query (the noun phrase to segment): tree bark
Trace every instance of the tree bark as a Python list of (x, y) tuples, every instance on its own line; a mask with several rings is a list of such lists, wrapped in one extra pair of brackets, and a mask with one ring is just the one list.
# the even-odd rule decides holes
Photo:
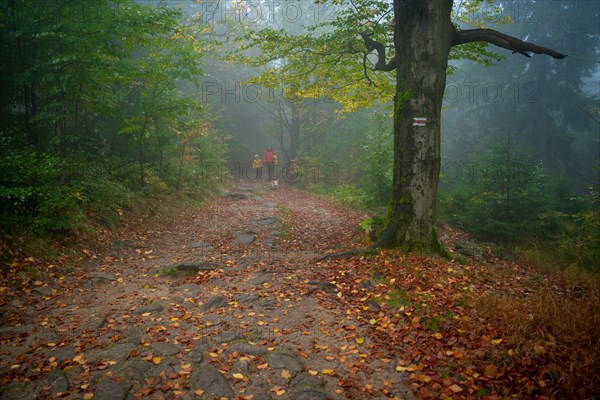
[[(434, 236), (434, 216), (440, 164), (440, 122), (442, 101), (446, 80), (446, 71), (453, 35), (450, 16), (452, 0), (412, 0), (408, 1), (394, 0), (394, 9), (396, 20), (394, 31), (397, 82), (394, 108), (394, 159), (392, 197), (388, 218), (377, 246), (386, 247), (401, 245), (410, 250), (416, 249), (433, 250), (439, 245)], [(415, 126), (412, 118), (427, 118), (425, 126)]]
[[(371, 39), (365, 31), (361, 35), (369, 52), (376, 51), (378, 59), (374, 69), (386, 71), (396, 70), (397, 85), (394, 101), (394, 159), (392, 197), (386, 224), (376, 245), (381, 247), (402, 246), (408, 249), (440, 250), (434, 230), (435, 203), (440, 167), (440, 126), (442, 102), (446, 79), (446, 70), (451, 47), (472, 42), (484, 41), (530, 58), (530, 53), (549, 55), (557, 60), (567, 56), (552, 49), (532, 44), (490, 29), (477, 29), (458, 31), (451, 23), (452, 0), (394, 0), (395, 23), (394, 28), (394, 44), (396, 53), (390, 61), (386, 61), (385, 46)], [(424, 126), (415, 125), (413, 118), (425, 118)]]

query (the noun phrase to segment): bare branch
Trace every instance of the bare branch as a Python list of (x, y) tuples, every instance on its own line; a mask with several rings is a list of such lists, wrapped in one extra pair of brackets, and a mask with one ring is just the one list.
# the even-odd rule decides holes
[(372, 51), (376, 51), (378, 56), (378, 60), (375, 66), (375, 70), (386, 71), (393, 71), (396, 67), (396, 59), (395, 55), (388, 63), (386, 60), (386, 50), (385, 46), (381, 43), (376, 41), (369, 37), (367, 33), (363, 31), (360, 34), (364, 41), (367, 50)]
[(568, 56), (551, 49), (526, 42), (519, 39), (491, 29), (473, 29), (471, 30), (455, 30), (453, 34), (453, 40), (452, 45), (455, 46), (467, 43), (476, 42), (487, 42), (506, 49), (510, 50), (514, 53), (519, 53), (529, 58), (532, 56), (528, 53), (545, 54), (557, 59), (562, 59)]
[(369, 85), (377, 86), (370, 78), (368, 75), (368, 71), (367, 66), (368, 55), (367, 53), (363, 53), (363, 69), (364, 75), (367, 80), (369, 83)]

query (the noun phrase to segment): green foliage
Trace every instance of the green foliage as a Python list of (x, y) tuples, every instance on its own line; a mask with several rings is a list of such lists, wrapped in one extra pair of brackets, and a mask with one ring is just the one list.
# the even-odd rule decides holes
[(7, 137), (0, 137), (0, 151), (4, 156), (0, 158), (0, 170), (11, 172), (0, 175), (0, 228), (3, 232), (14, 233), (19, 230), (35, 234), (46, 235), (65, 232), (78, 228), (83, 220), (79, 194), (74, 188), (60, 183), (61, 169), (61, 160), (50, 155), (37, 153), (32, 147), (17, 147)]
[(546, 173), (542, 165), (527, 158), (526, 153), (511, 148), (510, 139), (505, 143), (498, 144), (473, 163), (480, 168), (476, 176), (462, 177), (460, 181), (450, 193), (440, 196), (440, 208), (450, 222), (456, 224), (486, 240), (505, 242), (535, 238), (552, 233), (548, 229), (550, 206)]
[(509, 142), (498, 145), (475, 161), (474, 165), (482, 167), (481, 173), (462, 178), (447, 190), (439, 192), (439, 204), (438, 211), (442, 220), (459, 226), (485, 240), (520, 246), (524, 256), (542, 266), (551, 264), (556, 267), (565, 268), (575, 265), (594, 271), (600, 270), (600, 217), (598, 211), (598, 187), (591, 187), (588, 198), (576, 198), (561, 179), (551, 178), (541, 164), (533, 161), (521, 150), (512, 149)]
[(367, 200), (367, 194), (359, 188), (353, 185), (347, 184), (343, 184), (332, 186), (322, 183), (318, 183), (310, 186), (310, 190), (323, 195), (329, 196), (343, 205), (349, 207), (359, 209), (366, 209)]
[(598, 210), (598, 185), (590, 187), (588, 198), (589, 203), (587, 207), (573, 214), (557, 213), (557, 219), (561, 229), (561, 234), (559, 238), (556, 242), (558, 246), (553, 246), (546, 251), (554, 256), (554, 262), (564, 267), (568, 267), (572, 265), (576, 265), (595, 272), (600, 272), (600, 214)]
[(112, 225), (118, 224), (127, 208), (134, 207), (138, 198), (158, 198), (177, 191), (199, 197), (213, 186), (213, 181), (202, 180), (202, 163), (212, 161), (223, 162), (224, 148), (211, 132), (211, 124), (189, 92), (183, 92), (183, 81), (191, 82), (193, 87), (202, 73), (199, 62), (206, 51), (200, 26), (193, 24), (183, 25), (181, 12), (164, 5), (143, 5), (127, 0), (99, 0), (87, 3), (66, 0), (46, 1), (17, 0), (1, 3), (0, 17), (3, 28), (0, 32), (0, 83), (3, 89), (0, 99), (0, 168), (11, 173), (0, 177), (0, 239), (24, 233), (42, 236), (62, 235), (91, 227), (96, 222)]
[(369, 132), (366, 136), (366, 140), (363, 146), (363, 153), (360, 160), (365, 163), (365, 178), (362, 187), (367, 195), (367, 205), (371, 207), (375, 207), (387, 205), (392, 191), (393, 140), (392, 135), (391, 118), (381, 111), (374, 116), (375, 123), (374, 130)]

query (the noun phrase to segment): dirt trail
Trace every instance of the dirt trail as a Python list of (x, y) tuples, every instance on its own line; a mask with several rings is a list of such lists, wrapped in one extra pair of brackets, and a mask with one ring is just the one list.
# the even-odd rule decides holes
[(14, 293), (3, 291), (0, 374), (0, 399), (58, 398), (77, 399), (205, 399), (220, 398), (243, 399), (321, 399), (414, 398), (402, 382), (403, 375), (396, 371), (392, 353), (389, 358), (372, 357), (364, 320), (337, 301), (345, 294), (333, 283), (326, 281), (326, 270), (314, 260), (322, 255), (361, 246), (354, 239), (361, 216), (344, 211), (315, 196), (286, 186), (274, 191), (262, 186), (245, 184), (194, 214), (192, 219), (158, 232), (134, 237), (89, 251), (89, 259), (82, 268), (37, 283), (34, 289)]

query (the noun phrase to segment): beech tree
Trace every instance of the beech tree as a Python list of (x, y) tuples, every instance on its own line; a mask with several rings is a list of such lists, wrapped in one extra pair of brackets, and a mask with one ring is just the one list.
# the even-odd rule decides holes
[[(446, 72), (451, 48), (473, 42), (487, 42), (530, 58), (530, 53), (544, 54), (560, 60), (566, 56), (551, 49), (522, 41), (494, 30), (482, 28), (478, 29), (458, 30), (452, 23), (451, 16), (453, 0), (394, 0), (394, 42), (395, 56), (386, 61), (385, 47), (372, 39), (366, 33), (362, 34), (367, 49), (377, 51), (378, 59), (376, 69), (396, 69), (396, 94), (394, 100), (394, 152), (392, 196), (388, 219), (379, 242), (382, 246), (399, 245), (431, 249), (438, 245), (434, 233), (434, 223), (435, 201), (440, 168), (440, 129), (442, 101), (446, 82)], [(417, 123), (415, 118), (427, 118)]]
[[(385, 102), (393, 96), (393, 117), (394, 149), (392, 197), (386, 222), (376, 245), (384, 247), (401, 246), (407, 249), (435, 250), (439, 247), (434, 230), (435, 201), (440, 169), (440, 125), (442, 104), (449, 59), (466, 58), (488, 66), (501, 58), (486, 49), (487, 43), (529, 57), (534, 53), (561, 59), (567, 56), (552, 49), (524, 41), (484, 27), (485, 22), (497, 22), (502, 9), (490, 1), (465, 1), (460, 3), (460, 10), (455, 9), (453, 0), (394, 0), (393, 4), (382, 0), (366, 0), (352, 3), (352, 7), (340, 11), (334, 21), (325, 21), (313, 27), (310, 35), (291, 36), (282, 31), (267, 29), (247, 34), (244, 38), (247, 42), (242, 51), (252, 47), (261, 47), (261, 55), (244, 59), (248, 63), (268, 67), (255, 82), (273, 82), (278, 76), (297, 77), (293, 84), (298, 87), (295, 94), (300, 97), (330, 96), (350, 111), (370, 103), (375, 99)], [(479, 16), (469, 22), (476, 29), (459, 29), (460, 13)], [(321, 79), (302, 82), (309, 72)], [(396, 85), (390, 94), (390, 81)], [(361, 74), (363, 79), (357, 80), (357, 74)], [(332, 4), (343, 4), (334, 0)]]

